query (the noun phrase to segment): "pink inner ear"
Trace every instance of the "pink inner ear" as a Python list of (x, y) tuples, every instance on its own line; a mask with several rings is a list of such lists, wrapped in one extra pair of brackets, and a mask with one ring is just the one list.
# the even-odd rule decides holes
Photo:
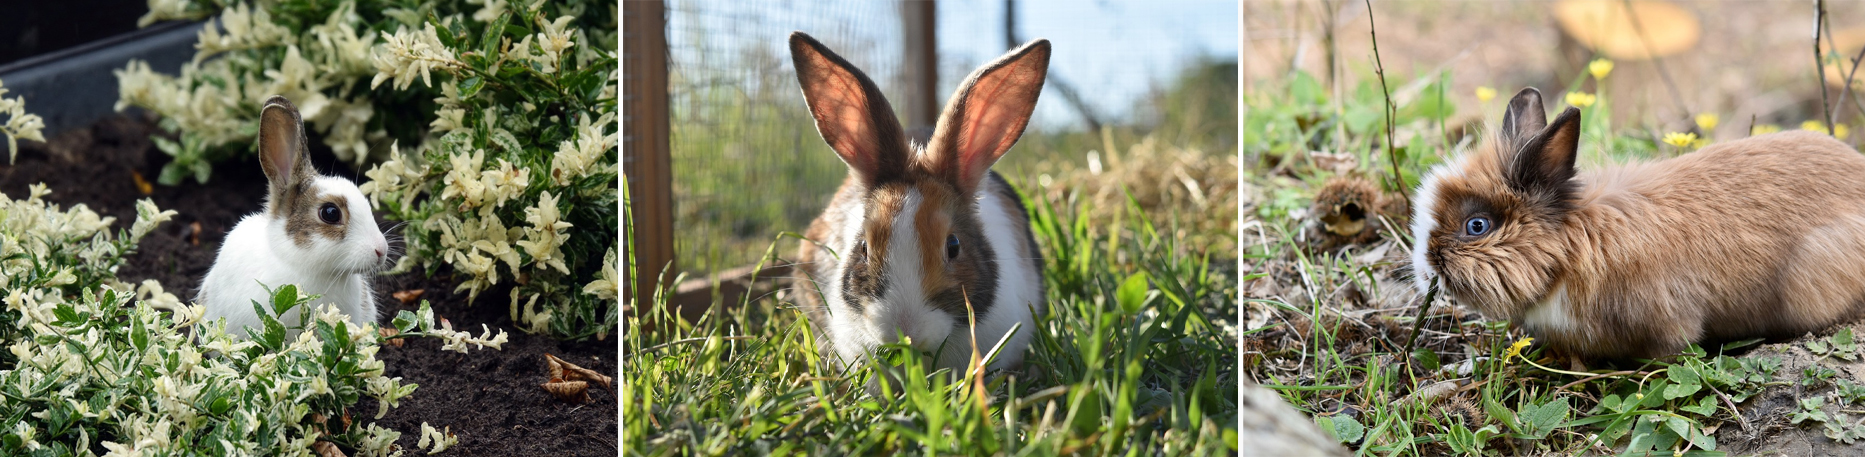
[(267, 106), (262, 113), (260, 137), (261, 137), (260, 152), (268, 161), (267, 166), (281, 182), (291, 179), (297, 163), (294, 137), (298, 127), (285, 108), (274, 106)]
[(971, 183), (978, 182), (984, 174), (1019, 138), (1028, 123), (1034, 100), (1032, 89), (1040, 91), (1041, 75), (1019, 67), (1005, 68), (1002, 77), (983, 78), (973, 86), (969, 103), (978, 103), (968, 108), (956, 147), (960, 157), (960, 177)]
[(868, 107), (859, 82), (845, 73), (831, 71), (833, 76), (816, 82), (821, 93), (813, 105), (813, 115), (825, 140), (848, 165), (865, 173), (872, 173), (878, 166), (875, 156), (879, 147), (871, 142), (876, 135), (867, 119)]

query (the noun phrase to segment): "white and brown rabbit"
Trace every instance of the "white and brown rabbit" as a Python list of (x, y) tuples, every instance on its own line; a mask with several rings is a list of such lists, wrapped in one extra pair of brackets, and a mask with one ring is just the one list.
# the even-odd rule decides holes
[[(904, 333), (917, 351), (936, 354), (935, 367), (962, 371), (971, 358), (973, 333), (982, 356), (1020, 324), (990, 368), (1019, 367), (1034, 330), (1033, 313), (1044, 306), (1042, 261), (1030, 229), (1029, 217), (1015, 190), (990, 167), (1018, 140), (1028, 123), (1046, 76), (1050, 47), (1046, 40), (1031, 41), (971, 74), (949, 100), (927, 145), (912, 144), (876, 85), (858, 69), (806, 34), (793, 32), (788, 42), (803, 92), (820, 134), (851, 172), (822, 215), (811, 224), (799, 256), (799, 277), (794, 288), (825, 352), (838, 355), (846, 367), (859, 362), (880, 345), (894, 342)], [(974, 329), (969, 322), (968, 308), (977, 321)]]
[[(241, 326), (261, 327), (251, 302), (257, 301), (270, 309), (270, 297), (264, 288), (295, 284), (302, 293), (323, 295), (312, 306), (330, 303), (349, 316), (353, 324), (375, 323), (378, 316), (375, 300), (367, 276), (388, 264), (389, 244), (376, 224), (368, 202), (355, 184), (345, 178), (319, 175), (309, 159), (301, 117), (286, 98), (274, 95), (263, 104), (257, 140), (260, 163), (268, 181), (268, 193), (262, 211), (244, 217), (228, 234), (195, 300), (205, 305), (204, 321), (225, 317), (229, 334), (244, 335)], [(288, 327), (297, 324), (299, 317), (295, 309), (279, 318)]]
[(1539, 92), (1529, 87), (1512, 98), (1500, 127), (1484, 147), (1432, 170), (1414, 197), (1412, 266), (1421, 292), (1436, 278), (1444, 294), (1492, 318), (1509, 320), (1560, 353), (1587, 358), (1621, 359), (1657, 357), (1677, 352), (1690, 343), (1801, 335), (1854, 317), (1865, 300), (1865, 155), (1830, 137), (1807, 131), (1786, 132), (1715, 144), (1675, 158), (1576, 173), (1581, 113), (1571, 106), (1548, 124)]

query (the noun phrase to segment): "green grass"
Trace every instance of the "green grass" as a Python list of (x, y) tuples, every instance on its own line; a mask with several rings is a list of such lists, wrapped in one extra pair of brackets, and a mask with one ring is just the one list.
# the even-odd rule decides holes
[[(1384, 98), (1373, 73), (1365, 71), (1340, 100), (1331, 98), (1312, 77), (1297, 71), (1292, 77), (1261, 84), (1245, 96), (1244, 176), (1257, 195), (1246, 195), (1246, 226), (1263, 228), (1260, 232), (1245, 231), (1244, 288), (1272, 283), (1264, 295), (1248, 294), (1241, 340), (1243, 375), (1277, 391), (1292, 405), (1312, 415), (1318, 427), (1359, 455), (1510, 455), (1537, 454), (1722, 455), (1714, 431), (1750, 427), (1734, 413), (1768, 389), (1793, 386), (1795, 398), (1805, 398), (1789, 422), (1848, 444), (1865, 437), (1865, 427), (1837, 415), (1865, 404), (1865, 389), (1822, 365), (1860, 357), (1850, 330), (1799, 344), (1819, 356), (1803, 369), (1783, 369), (1799, 362), (1772, 350), (1757, 350), (1736, 358), (1723, 352), (1758, 342), (1746, 341), (1719, 348), (1698, 348), (1656, 361), (1575, 372), (1529, 343), (1527, 335), (1440, 299), (1430, 308), (1415, 350), (1406, 352), (1423, 300), (1400, 265), (1408, 263), (1409, 234), (1388, 231), (1379, 242), (1337, 253), (1314, 252), (1300, 234), (1309, 216), (1302, 215), (1314, 193), (1331, 174), (1308, 159), (1309, 151), (1357, 151), (1357, 170), (1391, 187), (1392, 160), (1410, 186), (1431, 166), (1472, 146), (1446, 134), (1441, 122), (1458, 108), (1435, 101), (1431, 94), (1448, 84), (1449, 75), (1427, 74), (1389, 80), (1393, 87), (1422, 84), (1421, 95), (1396, 108), (1399, 148), (1385, 148)], [(1582, 169), (1609, 162), (1667, 157), (1693, 149), (1660, 143), (1650, 131), (1616, 126), (1608, 116), (1609, 94), (1598, 94), (1598, 102), (1583, 109)], [(1566, 88), (1542, 88), (1551, 110), (1564, 109), (1563, 93), (1598, 91), (1584, 72)], [(1515, 87), (1476, 109), (1494, 119)]]
[[(715, 306), (696, 322), (675, 321), (658, 303), (637, 303), (651, 309), (642, 318), (628, 317), (623, 360), (624, 450), (629, 455), (753, 454), (810, 455), (966, 454), (973, 455), (1110, 455), (1142, 452), (1167, 455), (1225, 455), (1237, 452), (1235, 342), (1220, 319), (1235, 314), (1236, 281), (1216, 252), (1183, 244), (1180, 227), (1155, 225), (1135, 200), (1128, 200), (1118, 220), (1090, 224), (1084, 198), (1073, 192), (1052, 199), (1038, 193), (1026, 198), (1045, 258), (1049, 308), (1037, 317), (1036, 334), (1020, 374), (928, 373), (918, 357), (901, 357), (907, 347), (884, 347), (876, 361), (842, 374), (820, 356), (808, 323), (785, 294), (750, 298), (744, 303)], [(903, 382), (875, 396), (864, 387), (878, 369), (903, 370)], [(781, 238), (762, 251), (767, 262), (787, 256), (795, 240)]]

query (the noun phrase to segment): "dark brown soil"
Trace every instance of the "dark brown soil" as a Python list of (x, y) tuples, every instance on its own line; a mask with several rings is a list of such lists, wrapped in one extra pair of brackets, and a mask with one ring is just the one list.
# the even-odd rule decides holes
[[(614, 391), (591, 387), (589, 404), (573, 405), (555, 399), (540, 387), (547, 377), (544, 353), (617, 377), (615, 341), (563, 342), (522, 332), (513, 325), (504, 301), (509, 289), (486, 291), (473, 307), (452, 292), (456, 284), (444, 273), (431, 279), (415, 273), (377, 279), (384, 322), (397, 311), (416, 308), (387, 297), (390, 292), (421, 289), (439, 317), (447, 318), (456, 328), (480, 332), (481, 323), (511, 335), (503, 350), (475, 350), (468, 354), (440, 351), (440, 341), (414, 338), (403, 347), (385, 346), (377, 356), (386, 363), (386, 375), (421, 387), (377, 423), (402, 433), (399, 444), (414, 454), (423, 421), (438, 428), (450, 427), (460, 443), (442, 455), (473, 456), (586, 456), (617, 455), (618, 397)], [(217, 165), (205, 186), (191, 181), (172, 187), (154, 184), (148, 196), (139, 191), (136, 174), (151, 182), (170, 158), (155, 147), (149, 136), (162, 134), (152, 121), (139, 116), (114, 116), (86, 128), (61, 133), (46, 143), (23, 142), (16, 164), (0, 163), (0, 192), (15, 198), (24, 196), (29, 185), (43, 182), (54, 192), (45, 199), (66, 207), (82, 203), (101, 215), (117, 217), (115, 228), (126, 228), (135, 218), (134, 202), (150, 197), (160, 208), (179, 212), (172, 220), (148, 235), (117, 273), (126, 283), (157, 278), (168, 291), (187, 300), (195, 294), (200, 278), (206, 274), (225, 235), (245, 214), (259, 211), (267, 182), (253, 159), (235, 160)], [(312, 159), (324, 173), (356, 177), (314, 139)], [(365, 399), (354, 412), (357, 419), (368, 421), (377, 409), (373, 400)]]

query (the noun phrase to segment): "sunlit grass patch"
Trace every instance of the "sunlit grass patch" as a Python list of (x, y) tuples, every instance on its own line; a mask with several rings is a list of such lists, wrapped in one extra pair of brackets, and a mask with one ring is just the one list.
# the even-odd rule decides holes
[[(1089, 200), (1077, 191), (1051, 197), (1026, 191), (1034, 231), (1045, 255), (1048, 307), (1036, 317), (1035, 336), (1020, 373), (933, 373), (902, 346), (884, 347), (875, 361), (841, 374), (820, 354), (808, 323), (785, 293), (749, 298), (743, 303), (717, 304), (694, 323), (676, 321), (659, 302), (637, 304), (652, 309), (643, 317), (629, 319), (623, 354), (624, 449), (641, 456), (701, 453), (873, 455), (902, 451), (988, 455), (1124, 454), (1133, 451), (1174, 455), (1225, 455), (1237, 452), (1235, 352), (1234, 326), (1219, 318), (1234, 314), (1237, 289), (1224, 252), (1183, 244), (1177, 225), (1155, 223), (1135, 200), (1123, 201), (1121, 217), (1091, 224), (1086, 216)], [(867, 386), (882, 368), (904, 373), (898, 386), (880, 382), (881, 393), (871, 394)], [(780, 237), (764, 254), (766, 262), (782, 262), (796, 241)], [(1036, 183), (1019, 183), (1022, 189), (1037, 189)]]

